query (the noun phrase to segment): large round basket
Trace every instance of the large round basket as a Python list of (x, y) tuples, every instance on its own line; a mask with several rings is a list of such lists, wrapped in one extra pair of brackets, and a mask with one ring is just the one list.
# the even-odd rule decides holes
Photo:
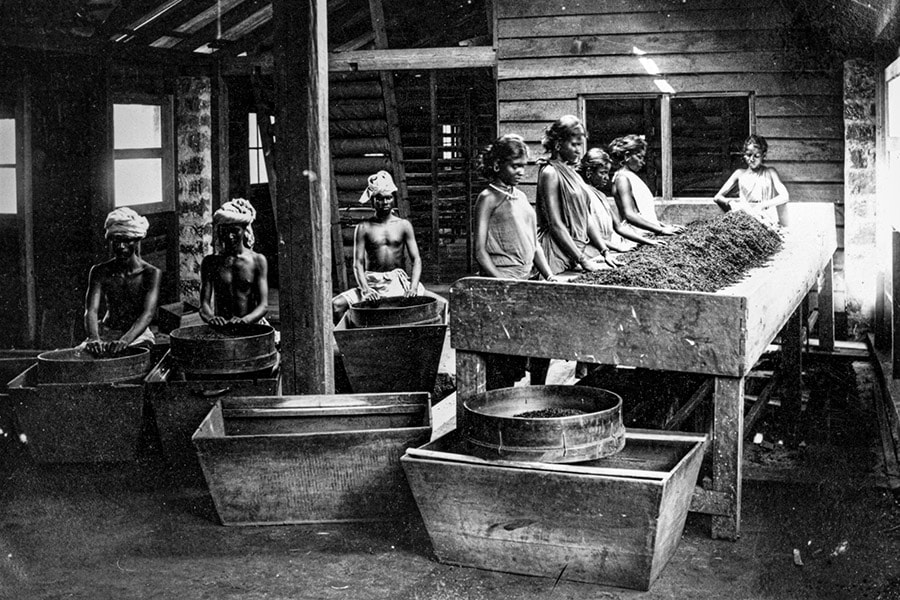
[(38, 355), (38, 383), (95, 383), (132, 381), (142, 378), (150, 370), (151, 364), (150, 352), (147, 348), (129, 347), (114, 356), (96, 356), (81, 348), (74, 348), (48, 351)]
[(436, 298), (428, 296), (416, 296), (412, 297), (391, 297), (361, 302), (350, 306), (348, 316), (351, 326), (359, 328), (437, 324), (442, 322), (442, 305)]
[(243, 324), (223, 327), (212, 327), (205, 325), (178, 328), (170, 333), (171, 356), (186, 373), (201, 375), (225, 375), (258, 371), (272, 368), (277, 364), (278, 358), (275, 342), (274, 330), (270, 325), (254, 324)]
[(607, 390), (582, 386), (545, 385), (497, 389), (480, 394), (464, 402), (464, 422), (462, 430), (472, 454), (483, 458), (558, 463), (571, 463), (598, 459), (618, 453), (625, 446), (625, 430), (621, 416), (621, 397)]

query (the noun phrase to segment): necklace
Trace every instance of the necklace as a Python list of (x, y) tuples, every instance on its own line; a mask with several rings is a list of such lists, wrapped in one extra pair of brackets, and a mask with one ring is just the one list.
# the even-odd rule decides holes
[(489, 183), (488, 186), (503, 194), (512, 198), (516, 196), (512, 193), (515, 187), (510, 185), (508, 189), (504, 189), (498, 186), (493, 183)]

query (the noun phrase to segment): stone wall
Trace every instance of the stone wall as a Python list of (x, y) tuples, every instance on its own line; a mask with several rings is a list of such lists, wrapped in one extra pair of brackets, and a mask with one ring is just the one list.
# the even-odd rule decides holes
[(206, 77), (182, 77), (177, 80), (176, 95), (177, 191), (176, 212), (178, 220), (179, 240), (179, 299), (199, 305), (200, 283), (200, 265), (203, 257), (212, 251), (212, 157), (211, 146), (212, 122), (211, 105), (212, 91), (211, 80)]
[[(875, 150), (876, 118), (876, 70), (873, 62), (862, 60), (851, 60), (844, 63), (844, 95), (845, 169), (844, 218), (845, 223), (844, 258), (844, 282), (846, 310), (850, 335), (861, 333), (870, 326), (874, 312), (877, 270), (876, 255), (876, 173)], [(840, 310), (839, 296), (835, 306)]]

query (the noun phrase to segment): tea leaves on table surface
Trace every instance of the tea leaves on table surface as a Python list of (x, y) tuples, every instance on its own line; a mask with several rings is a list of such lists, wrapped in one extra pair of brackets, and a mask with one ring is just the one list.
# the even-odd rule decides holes
[(609, 269), (582, 274), (571, 282), (576, 283), (708, 292), (713, 292), (738, 282), (753, 268), (761, 266), (783, 246), (783, 240), (779, 234), (743, 211), (732, 211), (721, 216), (695, 221), (687, 226), (681, 234), (665, 239), (666, 244), (658, 246), (642, 246), (637, 250), (619, 255), (619, 261), (627, 264), (616, 269)]

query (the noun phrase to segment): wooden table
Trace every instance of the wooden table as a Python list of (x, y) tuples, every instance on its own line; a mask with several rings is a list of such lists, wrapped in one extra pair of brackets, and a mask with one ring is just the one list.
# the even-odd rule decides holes
[[(712, 514), (712, 537), (736, 540), (740, 533), (741, 477), (745, 377), (781, 329), (785, 374), (793, 397), (786, 399), (787, 409), (799, 412), (802, 340), (801, 304), (823, 274), (819, 297), (820, 346), (833, 349), (832, 258), (836, 249), (835, 218), (831, 203), (798, 203), (790, 206), (791, 227), (786, 230), (784, 247), (766, 266), (751, 270), (743, 281), (714, 293), (467, 277), (456, 282), (450, 290), (451, 345), (457, 350), (457, 425), (465, 418), (461, 409), (464, 400), (485, 390), (485, 364), (483, 353), (491, 352), (706, 374), (714, 377), (714, 413), (712, 455), (713, 474), (711, 490), (697, 486), (690, 510)], [(691, 211), (683, 211), (687, 222)]]

